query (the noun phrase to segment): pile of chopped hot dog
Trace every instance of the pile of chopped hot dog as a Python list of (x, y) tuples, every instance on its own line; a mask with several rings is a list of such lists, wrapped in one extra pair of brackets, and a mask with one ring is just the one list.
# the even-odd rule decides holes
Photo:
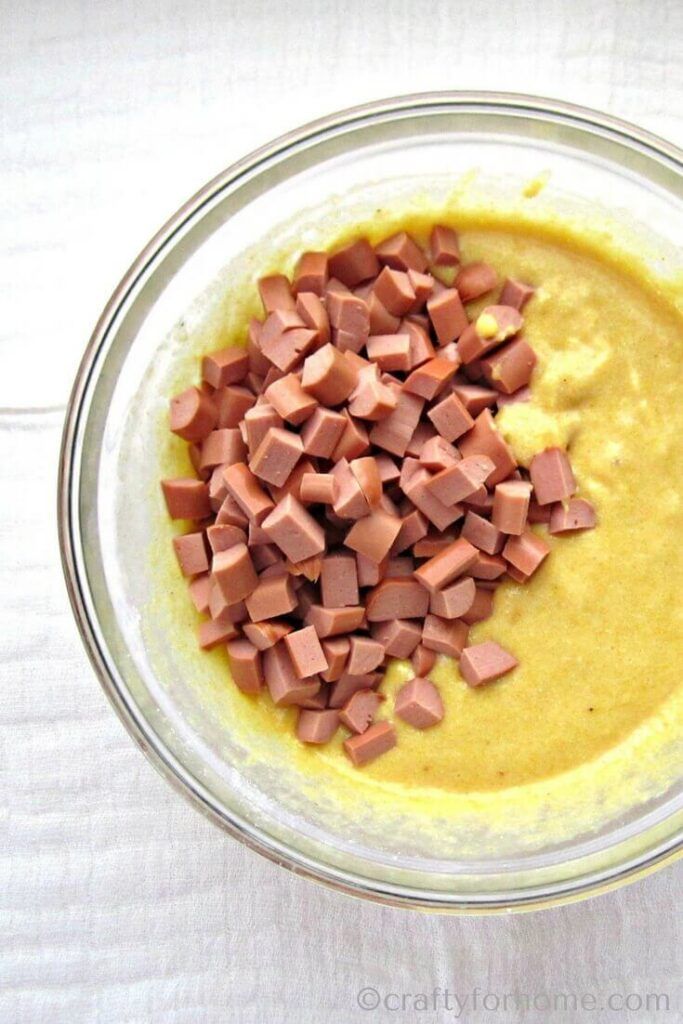
[[(373, 247), (363, 238), (334, 253), (308, 252), (300, 258), (292, 282), (278, 274), (258, 281), (265, 315), (249, 324), (247, 344), (206, 354), (201, 363), (202, 381), (171, 400), (170, 429), (187, 442), (196, 477), (161, 482), (170, 516), (196, 522), (192, 532), (174, 538), (175, 552), (197, 610), (207, 617), (198, 628), (201, 648), (226, 644), (234, 683), (247, 694), (259, 694), (265, 685), (274, 704), (298, 706), (297, 736), (305, 743), (327, 743), (341, 726), (351, 732), (343, 747), (354, 764), (364, 764), (396, 744), (396, 729), (389, 719), (373, 720), (385, 698), (379, 686), (390, 658), (411, 659), (415, 677), (398, 691), (392, 712), (418, 729), (436, 725), (445, 714), (441, 697), (428, 675), (439, 653), (458, 659), (462, 678), (472, 687), (496, 680), (516, 667), (516, 658), (494, 642), (467, 645), (470, 626), (491, 616), (496, 588), (505, 578), (526, 584), (549, 553), (549, 545), (528, 525), (543, 523), (553, 535), (594, 527), (596, 514), (588, 501), (575, 497), (576, 483), (566, 451), (556, 447), (539, 452), (525, 471), (495, 426), (495, 413), (505, 403), (527, 400), (536, 355), (522, 335), (523, 309), (535, 289), (509, 278), (499, 291), (496, 270), (481, 261), (461, 266), (458, 239), (452, 228), (435, 226), (426, 250), (402, 232)], [(471, 322), (466, 304), (486, 296), (492, 300)]]

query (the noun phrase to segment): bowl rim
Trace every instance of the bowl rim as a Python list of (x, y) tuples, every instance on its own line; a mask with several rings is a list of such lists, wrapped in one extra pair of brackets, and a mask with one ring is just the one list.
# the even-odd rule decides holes
[(222, 810), (179, 763), (116, 683), (86, 607), (87, 581), (80, 572), (77, 554), (78, 536), (73, 517), (74, 497), (80, 490), (76, 446), (95, 365), (118, 313), (141, 276), (178, 231), (221, 189), (291, 148), (339, 128), (348, 128), (365, 121), (435, 108), (509, 113), (562, 120), (585, 131), (602, 131), (623, 144), (640, 149), (669, 164), (683, 176), (683, 149), (622, 119), (564, 101), (518, 93), (456, 90), (399, 95), (347, 108), (306, 123), (257, 148), (215, 175), (175, 211), (133, 260), (109, 298), (93, 330), (80, 363), (66, 409), (59, 459), (57, 510), (60, 555), (67, 591), (79, 634), (97, 678), (124, 727), (157, 771), (210, 821), (270, 861), (335, 890), (390, 906), (473, 914), (547, 908), (600, 894), (645, 876), (683, 855), (683, 835), (672, 837), (651, 851), (615, 867), (589, 873), (585, 878), (546, 882), (539, 886), (485, 895), (463, 895), (372, 880), (305, 854), (248, 823), (235, 813)]

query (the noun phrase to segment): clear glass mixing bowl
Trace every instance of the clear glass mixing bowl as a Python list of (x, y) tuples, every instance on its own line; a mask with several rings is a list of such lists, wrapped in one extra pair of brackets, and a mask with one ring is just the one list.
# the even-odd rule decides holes
[(71, 601), (86, 648), (102, 684), (127, 729), (161, 773), (221, 827), (275, 862), (346, 892), (392, 904), (444, 910), (480, 911), (550, 905), (605, 890), (671, 860), (681, 850), (683, 802), (677, 787), (575, 839), (530, 852), (505, 841), (494, 856), (444, 856), (438, 848), (396, 848), (391, 835), (335, 829), (311, 801), (294, 805), (271, 774), (255, 771), (202, 704), (200, 688), (187, 686), (170, 656), (162, 671), (150, 655), (140, 627), (140, 602), (151, 585), (137, 549), (147, 527), (142, 490), (156, 489), (151, 435), (142, 438), (139, 386), (169, 354), (162, 341), (219, 271), (283, 217), (333, 197), (343, 218), (347, 196), (363, 196), (368, 204), (387, 193), (396, 196), (453, 182), (469, 168), (503, 167), (515, 187), (541, 170), (550, 172), (548, 191), (603, 212), (634, 213), (655, 239), (652, 261), (675, 251), (683, 234), (683, 155), (678, 149), (632, 126), (590, 111), (530, 97), (493, 94), (445, 93), (402, 97), (341, 112), (288, 134), (226, 169), (179, 209), (132, 264), (102, 314), (85, 353), (71, 397), (63, 439), (59, 499), (62, 557)]

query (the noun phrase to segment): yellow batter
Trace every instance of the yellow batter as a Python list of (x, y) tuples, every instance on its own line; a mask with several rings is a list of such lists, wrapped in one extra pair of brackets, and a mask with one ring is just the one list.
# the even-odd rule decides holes
[[(515, 276), (539, 289), (525, 311), (525, 334), (538, 356), (530, 403), (506, 408), (496, 422), (523, 464), (548, 444), (567, 445), (581, 494), (595, 504), (600, 524), (594, 531), (552, 540), (552, 554), (527, 586), (505, 583), (496, 593), (494, 617), (471, 630), (471, 643), (494, 638), (519, 658), (519, 668), (498, 683), (472, 691), (462, 682), (455, 661), (441, 657), (433, 674), (447, 708), (443, 723), (422, 733), (397, 720), (398, 747), (361, 770), (352, 768), (341, 750), (344, 729), (327, 748), (303, 748), (293, 736), (296, 711), (274, 708), (268, 698), (248, 699), (230, 684), (225, 654), (196, 655), (204, 682), (222, 709), (228, 729), (241, 731), (254, 756), (282, 760), (310, 781), (310, 795), (324, 791), (328, 800), (394, 813), (421, 814), (432, 821), (466, 811), (516, 813), (554, 795), (548, 780), (557, 776), (556, 797), (571, 802), (575, 789), (590, 780), (591, 762), (614, 789), (633, 767), (651, 771), (652, 751), (678, 720), (683, 652), (682, 440), (681, 383), (683, 364), (683, 319), (668, 296), (628, 265), (555, 224), (530, 228), (491, 217), (463, 223), (454, 212), (449, 221), (460, 230), (463, 260), (483, 259), (494, 265), (502, 277)], [(195, 620), (175, 566), (170, 566), (167, 598), (185, 629)], [(395, 663), (382, 686), (388, 696), (382, 716), (391, 716), (394, 690), (412, 674), (408, 663)], [(174, 439), (165, 439), (165, 468), (183, 469), (183, 446)], [(428, 218), (419, 216), (397, 222), (423, 239)], [(368, 225), (372, 241), (388, 233), (386, 225)], [(238, 322), (221, 343), (242, 336)], [(296, 253), (280, 263), (289, 271)]]

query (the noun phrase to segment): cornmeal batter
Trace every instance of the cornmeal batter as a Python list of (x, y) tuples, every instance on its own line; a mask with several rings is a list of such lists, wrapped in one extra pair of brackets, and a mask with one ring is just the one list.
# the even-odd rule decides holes
[[(683, 564), (681, 483), (683, 479), (682, 411), (683, 319), (666, 296), (630, 269), (555, 228), (533, 232), (504, 222), (464, 226), (452, 215), (450, 221), (460, 232), (463, 262), (481, 258), (496, 267), (502, 279), (509, 275), (537, 286), (536, 295), (525, 308), (525, 335), (538, 356), (530, 402), (503, 408), (496, 422), (523, 465), (547, 445), (567, 446), (582, 496), (594, 503), (599, 521), (596, 530), (549, 540), (554, 550), (527, 586), (507, 582), (496, 591), (494, 617), (472, 629), (470, 643), (494, 638), (519, 659), (519, 667), (501, 681), (473, 691), (461, 680), (456, 662), (441, 656), (432, 674), (446, 706), (444, 722), (422, 733), (396, 719), (398, 746), (360, 771), (351, 767), (341, 748), (343, 729), (325, 748), (305, 748), (293, 737), (294, 709), (276, 709), (267, 698), (247, 698), (229, 683), (227, 657), (220, 651), (195, 656), (213, 682), (225, 678), (223, 696), (226, 728), (244, 730), (246, 746), (253, 738), (254, 755), (285, 759), (317, 785), (325, 785), (328, 799), (396, 801), (412, 795), (437, 808), (441, 793), (445, 813), (451, 796), (518, 787), (569, 771), (598, 758), (651, 720), (680, 686), (683, 657)], [(412, 675), (409, 663), (394, 663), (381, 687), (389, 696), (378, 717), (390, 717), (395, 688)], [(391, 230), (405, 228), (423, 241), (427, 221), (392, 222)], [(186, 603), (185, 587), (175, 569), (174, 601)], [(178, 470), (184, 445), (169, 442)], [(363, 225), (372, 242), (389, 233), (383, 225), (374, 233)], [(489, 297), (470, 307), (470, 313), (491, 301)]]

